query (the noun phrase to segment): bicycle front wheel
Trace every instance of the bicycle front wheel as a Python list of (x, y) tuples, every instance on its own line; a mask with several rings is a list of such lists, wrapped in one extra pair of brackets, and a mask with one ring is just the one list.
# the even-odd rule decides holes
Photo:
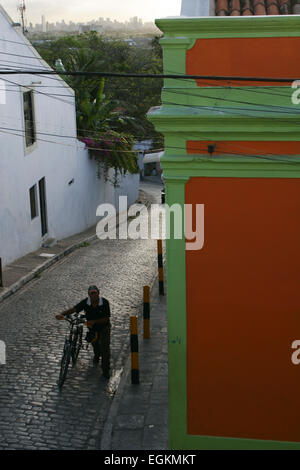
[(73, 366), (75, 365), (81, 348), (82, 346), (82, 333), (83, 335), (82, 329), (79, 328), (76, 333), (73, 340), (71, 356), (72, 356), (72, 362)]
[(69, 365), (71, 357), (71, 346), (68, 340), (65, 341), (65, 342), (63, 354), (61, 361), (60, 371), (58, 383), (59, 388), (61, 388), (62, 387), (67, 375)]

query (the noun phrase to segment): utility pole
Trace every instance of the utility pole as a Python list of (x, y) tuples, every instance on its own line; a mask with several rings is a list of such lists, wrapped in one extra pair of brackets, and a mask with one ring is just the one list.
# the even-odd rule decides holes
[(25, 0), (21, 0), (19, 6), (18, 5), (18, 9), (20, 12), (21, 18), (21, 22), (23, 34), (25, 34), (26, 30), (25, 29), (25, 12), (26, 8), (25, 4)]

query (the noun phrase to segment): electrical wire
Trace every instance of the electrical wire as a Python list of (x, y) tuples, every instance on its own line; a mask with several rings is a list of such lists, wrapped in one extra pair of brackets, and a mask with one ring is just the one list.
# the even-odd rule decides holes
[[(62, 97), (66, 97), (70, 98), (74, 96), (71, 95), (54, 93), (46, 93), (40, 92), (37, 90), (36, 89), (36, 85), (34, 84), (32, 85), (30, 85), (30, 89), (31, 89), (38, 93), (43, 94), (51, 98), (51, 97), (55, 96)], [(17, 89), (8, 89), (6, 88), (6, 92), (18, 93), (21, 92)], [(19, 87), (26, 87), (25, 85), (19, 84)], [(29, 85), (26, 86), (29, 87)]]
[[(254, 107), (255, 106), (263, 106), (258, 103), (246, 101), (237, 100), (225, 98), (217, 96), (213, 96), (189, 93), (179, 92), (171, 90), (167, 90), (166, 93), (172, 93), (178, 95), (190, 96), (194, 97), (198, 97), (220, 101), (227, 101), (225, 102), (244, 104)], [(291, 108), (278, 105), (271, 105), (267, 104), (269, 105), (264, 105), (263, 104), (264, 108), (260, 110), (256, 109), (252, 109), (255, 111), (276, 112), (280, 109), (287, 110), (285, 111), (280, 111), (280, 113), (285, 114), (300, 114), (300, 112), (291, 113), (291, 109), (294, 109), (295, 105)], [(207, 106), (185, 104), (177, 103), (178, 106), (186, 106), (194, 108), (206, 108)], [(245, 109), (249, 111), (249, 108), (231, 108), (234, 109)], [(168, 102), (163, 100), (163, 104), (171, 104)], [(215, 106), (216, 110), (220, 109), (220, 106)], [(274, 111), (265, 109), (270, 108), (274, 109)]]
[[(228, 82), (228, 84), (224, 85), (212, 86), (210, 81), (202, 80), (201, 83), (207, 85), (207, 87), (212, 88), (228, 90), (239, 90), (245, 92), (249, 92), (261, 94), (261, 93), (266, 94), (268, 94), (274, 96), (281, 96), (286, 97), (286, 95), (282, 93), (278, 93), (274, 91), (273, 86), (267, 85), (251, 86), (253, 87), (246, 86), (240, 87), (242, 86), (232, 85)], [(290, 89), (290, 87), (287, 87), (280, 85), (281, 90), (282, 89)], [(197, 86), (198, 91), (199, 90), (204, 87)], [(164, 88), (164, 89), (168, 90), (171, 88), (165, 87)], [(174, 72), (168, 71), (165, 72), (169, 73), (173, 73)], [(179, 82), (182, 79), (178, 79)], [(192, 88), (193, 91), (196, 88)], [(185, 82), (184, 78), (182, 81)]]
[[(225, 155), (230, 156), (236, 156), (260, 159), (265, 160), (269, 160), (274, 162), (287, 163), (291, 164), (296, 165), (300, 164), (300, 157), (299, 161), (284, 159), (282, 159), (282, 156), (277, 154), (265, 153), (263, 155), (259, 155), (246, 153), (240, 153), (232, 151), (226, 153), (220, 150), (214, 150), (213, 154), (214, 153), (218, 153), (223, 156)], [(0, 127), (0, 132), (4, 134), (8, 134), (17, 136), (25, 138), (25, 130), (21, 129), (17, 129)], [(47, 140), (36, 137), (36, 141), (51, 143), (53, 144), (66, 146), (78, 149), (81, 148), (77, 145), (73, 145), (52, 141)], [(73, 136), (69, 136), (46, 133), (41, 132), (37, 132), (37, 135), (41, 134), (47, 136), (65, 138), (69, 138), (77, 141), (78, 139)], [(90, 147), (86, 145), (85, 149), (89, 150), (98, 151), (96, 150), (109, 152), (113, 149), (109, 148), (94, 149), (94, 147)], [(168, 146), (167, 149), (181, 150), (187, 152), (185, 147)], [(194, 149), (200, 152), (209, 153), (207, 147), (203, 145), (203, 148), (201, 147)], [(119, 151), (113, 150), (116, 153), (138, 153), (138, 150), (126, 151)], [(237, 141), (237, 143), (232, 144), (232, 147), (243, 149), (249, 148), (239, 145)], [(112, 141), (105, 139), (106, 143), (113, 143), (116, 141)], [(161, 149), (157, 149), (150, 152), (156, 152), (161, 151)], [(207, 158), (207, 161), (213, 161), (213, 158)], [(203, 139), (210, 140), (206, 137), (202, 136)], [(254, 152), (257, 149), (253, 148)]]
[[(255, 77), (221, 76), (192, 75), (164, 74), (123, 73), (103, 72), (66, 71), (62, 72), (54, 69), (42, 71), (42, 74), (47, 75), (81, 76), (85, 76), (87, 78), (100, 77), (104, 78), (106, 77), (110, 78), (114, 77), (121, 78), (142, 78), (165, 79), (177, 79), (182, 80), (201, 79), (217, 81), (250, 81), (257, 82), (280, 83), (290, 83), (299, 79), (297, 78), (285, 78), (263, 77)], [(25, 70), (21, 71), (9, 71), (8, 74), (36, 74), (37, 72), (33, 70)], [(0, 75), (6, 73), (0, 70)]]
[[(100, 73), (96, 72), (91, 75), (103, 76), (103, 75), (107, 76), (128, 77), (135, 77), (150, 78), (165, 77), (169, 75), (160, 76), (162, 75), (142, 74), (120, 74)], [(165, 105), (183, 106), (201, 109), (211, 109), (222, 110), (227, 113), (229, 108), (232, 115), (232, 108), (224, 107), (215, 107), (188, 105), (177, 103), (170, 102), (166, 102), (162, 104)], [(256, 103), (245, 102), (218, 97), (207, 96), (197, 94), (196, 96), (218, 100), (241, 103), (250, 105), (255, 107)], [(175, 91), (170, 89), (166, 89), (166, 91), (173, 93), (189, 96), (194, 96), (190, 93), (186, 93)], [(66, 72), (61, 75), (74, 74), (82, 76), (86, 76), (86, 73), (78, 72), (72, 72), (70, 73)], [(180, 75), (178, 79), (189, 78), (194, 78), (198, 76), (186, 76)], [(57, 71), (46, 71), (41, 73), (50, 74), (57, 74)], [(288, 109), (281, 106), (266, 105), (273, 108)], [(241, 77), (225, 77), (229, 80), (234, 79), (233, 78), (240, 81)], [(48, 94), (40, 92), (36, 90), (36, 92), (47, 96), (53, 97), (54, 94)], [(16, 83), (8, 80), (6, 80), (7, 82), (17, 86), (23, 86)], [(246, 109), (242, 108), (235, 108), (235, 111), (245, 110), (249, 112), (249, 108)], [(291, 81), (293, 79), (276, 79), (275, 81)], [(273, 112), (275, 111), (270, 111), (265, 108), (258, 111), (267, 112)], [(242, 116), (248, 116), (256, 118), (257, 117), (249, 114), (242, 114)], [(215, 77), (205, 77), (214, 80), (217, 78)], [(274, 79), (267, 79), (263, 78), (260, 80), (269, 80), (274, 81)], [(289, 109), (289, 114), (295, 115), (300, 113), (290, 113)], [(257, 81), (260, 79), (252, 78), (253, 80)], [(53, 134), (56, 137), (60, 137), (59, 135)], [(44, 135), (51, 135), (51, 134), (44, 133)], [(217, 77), (221, 79), (224, 79), (224, 77)], [(246, 80), (248, 78), (242, 77)], [(69, 101), (65, 103), (70, 104)], [(286, 113), (281, 111), (282, 114)], [(24, 86), (30, 89), (32, 88)], [(238, 111), (236, 114), (240, 114)], [(60, 136), (65, 138), (66, 136)], [(174, 75), (171, 76), (174, 78)], [(66, 101), (60, 100), (64, 102)]]
[[(207, 107), (192, 105), (185, 105), (178, 103), (170, 102), (166, 102), (167, 105), (176, 106), (184, 106), (189, 108), (191, 107), (193, 108), (215, 110), (222, 110), (222, 112), (231, 114), (232, 116), (232, 108), (224, 107)], [(99, 131), (91, 131), (87, 129), (83, 129), (79, 128), (77, 130), (80, 132), (86, 132), (89, 136), (93, 135), (96, 137), (100, 136), (99, 135)], [(257, 116), (255, 116), (248, 114), (237, 112), (234, 113), (244, 117), (246, 117), (245, 116), (253, 118), (257, 118)], [(139, 135), (135, 136), (132, 136), (138, 139), (144, 139), (153, 138), (153, 135), (145, 136), (141, 137), (140, 133)], [(69, 136), (59, 134), (55, 134), (43, 133), (45, 135), (50, 135), (60, 137), (71, 137)], [(278, 122), (291, 122), (286, 120), (280, 119), (275, 120)], [(263, 116), (260, 118), (265, 119), (270, 119), (267, 117)], [(241, 111), (241, 108), (238, 108), (237, 111)], [(262, 111), (266, 111), (264, 108)], [(32, 88), (26, 87), (30, 89)], [(248, 107), (246, 110), (248, 111)], [(50, 97), (52, 97), (51, 94)], [(272, 112), (274, 111), (269, 111)]]
[[(223, 101), (231, 103), (245, 104), (251, 106), (252, 108), (256, 107), (253, 111), (268, 113), (274, 113), (274, 112), (282, 114), (296, 115), (300, 114), (300, 112), (296, 111), (291, 112), (292, 108), (276, 105), (266, 105), (262, 108), (256, 108), (261, 105), (257, 103), (245, 101), (229, 99), (221, 97), (191, 93), (184, 92), (171, 89), (167, 89), (165, 92), (188, 97), (200, 97), (208, 99), (212, 99), (216, 101)], [(230, 107), (193, 105), (189, 104), (180, 103), (176, 103), (168, 101), (164, 101), (162, 105), (169, 105), (186, 107), (199, 109), (203, 110), (207, 109), (208, 110), (228, 110), (233, 111), (237, 114), (241, 114), (239, 111), (252, 111), (248, 108), (234, 108)], [(36, 93), (44, 95), (55, 99), (56, 96), (61, 96), (74, 97), (69, 95), (50, 93), (45, 93), (38, 90), (35, 90)], [(18, 86), (24, 86), (12, 81), (7, 79), (1, 79), (10, 84)], [(63, 100), (59, 99), (59, 101), (64, 102), (68, 104), (74, 104)], [(244, 116), (251, 116), (253, 115), (247, 114), (242, 114)], [(31, 89), (31, 87), (25, 86), (26, 88)], [(289, 122), (287, 121), (281, 121), (284, 122)]]
[(24, 66), (26, 65), (31, 67), (37, 70), (45, 70), (40, 67), (40, 66), (34, 64), (23, 64), (19, 62), (21, 61), (14, 61), (8, 60), (4, 58), (5, 59), (0, 59), (0, 66), (14, 70), (24, 69)]
[[(253, 119), (262, 119), (267, 120), (271, 118), (268, 116), (258, 115), (240, 112), (238, 111), (252, 111), (247, 108), (237, 108), (217, 106), (202, 106), (182, 104), (173, 102), (164, 102), (164, 105), (171, 106), (182, 107), (196, 109), (208, 111), (212, 111), (232, 115), (230, 116), (236, 115), (242, 117), (249, 117)], [(261, 110), (254, 109), (253, 111), (263, 112), (268, 113), (272, 113), (278, 115), (277, 111), (261, 109)], [(287, 123), (291, 123), (291, 120), (286, 120), (278, 118), (275, 122)], [(285, 113), (281, 112), (281, 114), (288, 114), (292, 117), (300, 113)], [(300, 122), (296, 121), (293, 121), (293, 124), (299, 124)]]
[[(71, 102), (64, 100), (60, 98), (57, 98), (46, 93), (42, 92), (38, 90), (35, 90), (35, 93), (55, 99), (59, 101), (75, 107), (75, 95), (71, 94), (69, 96), (73, 101)], [(2, 80), (8, 83), (22, 87), (29, 89), (27, 90), (32, 90), (32, 86), (31, 86), (20, 84), (17, 83), (7, 79), (1, 78), (0, 80)]]
[[(72, 147), (70, 148), (85, 150), (102, 151), (111, 152), (112, 150), (112, 149), (107, 148), (107, 149), (102, 148), (98, 149), (93, 147), (84, 146), (86, 147), (82, 148), (78, 145), (73, 145), (54, 141), (42, 139), (36, 136), (35, 141), (36, 141), (49, 143), (61, 146)], [(5, 134), (12, 135), (24, 138), (25, 136), (25, 130), (14, 130), (22, 133), (18, 135), (12, 128), (11, 131), (4, 130), (6, 129), (0, 127), (0, 133)], [(113, 150), (113, 152), (114, 153), (118, 153), (123, 154), (130, 153), (130, 154), (134, 153), (138, 153), (138, 150), (129, 150), (131, 151), (123, 150)], [(75, 140), (79, 140), (75, 137), (71, 137)], [(47, 134), (45, 135), (50, 135), (51, 137), (51, 134)]]
[[(18, 54), (11, 53), (5, 52), (1, 52), (0, 50), (0, 54), (5, 55), (13, 56), (15, 57), (28, 58), (32, 60), (37, 60), (41, 61), (42, 59), (43, 61), (45, 60), (41, 58), (43, 57), (36, 57)], [(37, 52), (35, 48), (34, 51), (36, 51)]]
[(0, 38), (0, 41), (5, 42), (16, 44), (17, 44), (28, 47), (28, 48), (32, 47), (34, 49), (36, 48), (31, 44), (32, 43), (28, 44), (25, 42), (15, 41), (4, 39), (5, 38)]
[[(295, 157), (299, 157), (299, 161), (294, 160), (282, 159), (282, 155), (278, 155), (269, 153), (265, 153), (261, 155), (245, 153), (240, 153), (232, 151), (226, 153), (220, 150), (214, 150), (213, 153), (221, 154), (219, 156), (233, 156), (231, 155), (242, 157), (253, 158), (265, 160), (269, 160), (275, 162), (295, 164), (300, 164), (300, 151), (299, 156), (295, 154)], [(209, 154), (207, 147), (203, 149), (199, 147), (200, 148), (193, 149), (199, 152)], [(181, 147), (174, 147), (168, 146), (168, 149), (187, 150)], [(209, 157), (206, 161), (213, 161), (213, 157)], [(198, 155), (194, 153), (189, 153), (187, 155), (189, 156), (194, 155)], [(242, 149), (247, 147), (237, 146), (236, 147)], [(233, 143), (233, 148), (235, 145)]]
[[(80, 140), (84, 138), (91, 138), (90, 135), (87, 137), (81, 137), (69, 135), (59, 134), (47, 132), (37, 131), (36, 134), (41, 135), (52, 137), (64, 138), (69, 139), (73, 139)], [(25, 133), (25, 129), (18, 129), (10, 127), (0, 127), (1, 130), (5, 131), (9, 131)], [(115, 140), (114, 138), (109, 138), (105, 136), (105, 138), (103, 139), (106, 143), (113, 144), (120, 141), (119, 140), (116, 136)], [(141, 138), (144, 140), (150, 139), (152, 136), (146, 137), (148, 136), (139, 137), (141, 136), (135, 136), (137, 137), (131, 136), (134, 138)], [(95, 133), (95, 138), (99, 136), (99, 132)], [(31, 122), (36, 122), (34, 121), (28, 121)], [(112, 150), (110, 149), (104, 149), (107, 150)]]

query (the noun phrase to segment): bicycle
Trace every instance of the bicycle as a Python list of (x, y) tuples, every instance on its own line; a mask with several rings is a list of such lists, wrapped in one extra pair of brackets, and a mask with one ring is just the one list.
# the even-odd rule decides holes
[(66, 378), (69, 366), (69, 365), (72, 358), (72, 365), (75, 366), (81, 347), (82, 349), (83, 326), (86, 322), (85, 317), (75, 312), (74, 317), (69, 316), (65, 316), (65, 318), (69, 323), (69, 334), (66, 336), (63, 351), (60, 367), (60, 372), (59, 376), (58, 383), (59, 388), (62, 388)]

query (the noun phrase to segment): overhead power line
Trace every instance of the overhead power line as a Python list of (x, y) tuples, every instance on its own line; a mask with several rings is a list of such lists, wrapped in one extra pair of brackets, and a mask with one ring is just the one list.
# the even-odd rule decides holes
[[(253, 153), (249, 153), (249, 148), (239, 142), (236, 142), (231, 144), (232, 150), (225, 152), (222, 150), (215, 149), (213, 153), (221, 157), (224, 155), (230, 155), (244, 157), (248, 157), (282, 163), (286, 163), (294, 165), (300, 165), (300, 159), (290, 161), (289, 156), (271, 153), (266, 152), (262, 153), (253, 146)], [(78, 145), (81, 140), (75, 136), (61, 135), (42, 132), (37, 132), (37, 141), (70, 147), (78, 149), (80, 148)], [(25, 138), (25, 130), (12, 128), (0, 127), (0, 133), (5, 134), (12, 135)], [(85, 149), (88, 150), (113, 152), (122, 154), (131, 153), (138, 153), (139, 150), (126, 151), (124, 150), (115, 150), (109, 147), (105, 148), (96, 148), (86, 145)], [(69, 138), (76, 141), (75, 145), (56, 141), (58, 140), (46, 140), (38, 135), (49, 137)], [(207, 145), (200, 141), (198, 146), (195, 150), (200, 153), (208, 153)], [(168, 146), (168, 150), (174, 149), (181, 150), (185, 153), (186, 151), (186, 147)], [(113, 144), (116, 140), (111, 140), (106, 138), (104, 142)], [(210, 140), (207, 136), (202, 135), (201, 139)], [(208, 161), (214, 160), (211, 155), (208, 159)], [(154, 152), (159, 152), (161, 149), (151, 151)], [(241, 152), (238, 152), (239, 148)], [(189, 154), (193, 156), (193, 153)]]
[(167, 74), (125, 73), (101, 72), (68, 71), (54, 70), (41, 70), (38, 72), (35, 70), (0, 70), (0, 75), (9, 74), (36, 74), (51, 75), (74, 76), (83, 76), (88, 78), (99, 77), (135, 78), (167, 79), (192, 80), (200, 79), (198, 80), (227, 81), (246, 81), (261, 82), (284, 83), (290, 83), (299, 79), (299, 77), (291, 78), (258, 77), (249, 77), (227, 76), (185, 75), (175, 74)]

